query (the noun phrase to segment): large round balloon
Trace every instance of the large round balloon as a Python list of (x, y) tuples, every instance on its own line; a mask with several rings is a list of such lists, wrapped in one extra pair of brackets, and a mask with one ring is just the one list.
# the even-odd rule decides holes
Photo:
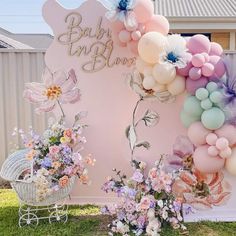
[(212, 130), (216, 130), (222, 127), (225, 121), (225, 117), (224, 112), (220, 109), (216, 107), (214, 107), (210, 109), (203, 112), (201, 118), (202, 123), (205, 127), (206, 128)]
[(160, 34), (167, 35), (169, 32), (169, 23), (167, 19), (163, 16), (159, 15), (153, 15), (153, 16), (150, 20), (150, 21), (146, 23), (145, 28), (146, 32), (153, 32), (151, 31), (162, 33)]
[(167, 38), (160, 33), (156, 32), (149, 32), (142, 36), (142, 37), (139, 42), (138, 47), (139, 56), (146, 62), (149, 63), (154, 64), (159, 62), (161, 58), (161, 57), (165, 51), (165, 47), (167, 44)]
[(186, 88), (187, 92), (191, 94), (191, 95), (195, 95), (196, 90), (200, 88), (204, 88), (207, 84), (208, 83), (208, 79), (204, 77), (201, 77), (201, 78), (197, 80), (193, 80), (189, 78), (187, 78), (186, 83)]
[(194, 96), (190, 96), (186, 98), (184, 104), (184, 111), (192, 116), (196, 117), (200, 117), (203, 111), (203, 109), (201, 107), (200, 101)]
[(206, 139), (209, 134), (211, 131), (205, 128), (200, 121), (199, 121), (190, 125), (190, 127), (188, 129), (188, 136), (192, 143), (196, 146), (198, 146), (206, 144)]
[(153, 75), (157, 82), (161, 84), (167, 84), (171, 83), (174, 79), (176, 75), (176, 70), (174, 66), (172, 64), (168, 63), (159, 63), (161, 64), (156, 64), (153, 69)]
[(185, 85), (186, 81), (184, 77), (177, 75), (172, 82), (167, 85), (167, 88), (170, 93), (174, 96), (176, 96), (183, 93), (185, 90)]
[(199, 120), (199, 118), (195, 116), (191, 116), (191, 115), (187, 113), (183, 110), (182, 112), (181, 110), (180, 117), (181, 121), (183, 125), (187, 128), (189, 128), (190, 125)]
[(187, 44), (187, 46), (190, 52), (194, 54), (201, 53), (209, 53), (210, 51), (211, 46), (210, 41), (206, 36), (199, 34), (197, 34), (190, 38)]
[(193, 155), (193, 159), (195, 167), (200, 171), (203, 173), (215, 173), (219, 171), (224, 167), (225, 161), (224, 159), (218, 156), (215, 157), (208, 154), (208, 150), (209, 146), (208, 145), (205, 145), (197, 147)]
[(231, 157), (230, 157), (226, 159), (225, 168), (230, 174), (236, 176), (236, 147), (232, 149), (232, 153)]

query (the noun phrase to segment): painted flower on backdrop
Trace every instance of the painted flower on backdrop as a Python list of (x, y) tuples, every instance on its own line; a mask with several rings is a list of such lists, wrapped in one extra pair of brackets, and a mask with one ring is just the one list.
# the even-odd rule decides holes
[(132, 27), (137, 25), (135, 14), (133, 11), (134, 7), (135, 7), (136, 1), (134, 0), (99, 0), (108, 11), (106, 14), (106, 16), (109, 20), (113, 21), (117, 21), (118, 20), (124, 23), (125, 26)]
[(77, 102), (80, 98), (80, 94), (79, 90), (76, 86), (77, 80), (75, 73), (73, 69), (69, 71), (68, 76), (62, 71), (57, 71), (53, 73), (50, 72), (49, 69), (46, 69), (42, 77), (44, 83), (38, 83), (34, 82), (26, 84), (26, 88), (24, 92), (24, 98), (28, 99), (32, 103), (39, 105), (39, 107), (35, 110), (37, 114), (43, 112), (48, 112), (52, 111), (55, 107), (57, 103), (62, 104), (69, 103), (73, 103)]
[(168, 43), (165, 49), (166, 52), (164, 56), (164, 61), (166, 61), (172, 64), (176, 67), (180, 69), (186, 67), (187, 63), (187, 61), (190, 55), (187, 51), (186, 45), (186, 41), (181, 35), (173, 34), (174, 35), (169, 35), (167, 38)]
[(204, 174), (197, 170), (198, 169), (193, 169), (191, 174), (189, 171), (183, 171), (173, 184), (172, 189), (175, 196), (180, 199), (185, 203), (189, 205), (198, 210), (205, 210), (210, 209), (214, 206), (221, 206), (227, 203), (231, 195), (231, 187), (229, 183), (224, 179), (224, 173), (220, 172), (212, 174)]
[(180, 169), (191, 170), (191, 169), (193, 165), (193, 160), (192, 156), (194, 152), (194, 146), (191, 142), (187, 136), (182, 136), (182, 135), (177, 137), (175, 142), (173, 146), (173, 154), (167, 156), (165, 160), (165, 165), (166, 171), (170, 172), (179, 170)]

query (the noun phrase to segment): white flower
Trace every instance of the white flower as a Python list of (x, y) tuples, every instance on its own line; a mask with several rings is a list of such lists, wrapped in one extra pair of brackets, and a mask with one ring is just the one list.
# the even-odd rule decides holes
[(147, 235), (152, 236), (157, 236), (161, 235), (159, 233), (161, 230), (161, 224), (156, 218), (152, 220), (152, 222), (151, 220), (147, 226), (146, 231)]
[(164, 60), (172, 64), (178, 68), (183, 68), (187, 65), (187, 61), (189, 57), (189, 53), (187, 53), (186, 42), (186, 40), (180, 35), (175, 34), (167, 36), (167, 40), (168, 42), (166, 48), (166, 53), (164, 57)]
[(149, 209), (147, 215), (149, 220), (151, 220), (155, 218), (155, 210), (153, 209)]
[(132, 27), (136, 25), (137, 25), (135, 14), (133, 11), (134, 8), (136, 3), (136, 0), (98, 0), (99, 2), (103, 4), (103, 6), (109, 11), (106, 13), (106, 17), (110, 20), (112, 21), (116, 21), (118, 20), (124, 23), (125, 26)]
[(164, 205), (163, 200), (158, 200), (157, 203), (160, 208), (163, 208)]
[(118, 221), (116, 225), (117, 229), (118, 232), (122, 234), (128, 233), (129, 231), (129, 226), (125, 224), (120, 221)]

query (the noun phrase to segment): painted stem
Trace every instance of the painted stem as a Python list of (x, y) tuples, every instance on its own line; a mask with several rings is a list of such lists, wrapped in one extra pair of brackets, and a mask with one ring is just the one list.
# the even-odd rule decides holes
[(58, 99), (57, 102), (62, 113), (62, 118), (65, 118), (65, 114), (62, 107), (60, 102), (59, 101)]

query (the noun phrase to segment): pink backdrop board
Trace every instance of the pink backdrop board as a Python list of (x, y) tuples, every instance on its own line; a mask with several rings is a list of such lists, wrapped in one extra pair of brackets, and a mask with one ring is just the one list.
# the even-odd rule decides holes
[[(55, 0), (47, 0), (43, 9), (43, 14), (46, 21), (52, 28), (55, 38), (51, 46), (47, 51), (45, 59), (46, 64), (51, 71), (61, 70), (68, 71), (72, 68), (75, 69), (79, 82), (78, 86), (81, 90), (82, 97), (80, 102), (74, 105), (66, 105), (64, 109), (67, 116), (68, 122), (72, 122), (74, 115), (80, 111), (88, 111), (88, 117), (83, 121), (89, 126), (84, 133), (88, 141), (85, 147), (85, 153), (91, 153), (97, 161), (95, 166), (89, 173), (92, 183), (90, 187), (86, 186), (76, 185), (72, 194), (72, 203), (94, 203), (101, 204), (114, 201), (116, 199), (101, 191), (101, 186), (104, 182), (107, 176), (111, 175), (114, 167), (121, 170), (125, 173), (131, 173), (130, 160), (130, 152), (128, 142), (124, 131), (131, 122), (132, 112), (138, 97), (127, 85), (125, 75), (132, 71), (132, 64), (134, 61), (134, 56), (125, 48), (121, 48), (113, 43), (111, 37), (111, 31), (109, 27), (109, 21), (104, 17), (106, 10), (100, 3), (95, 0), (89, 0), (84, 3), (77, 9), (69, 10), (64, 8)], [(186, 130), (181, 123), (179, 115), (181, 111), (184, 95), (175, 102), (171, 104), (163, 104), (156, 102), (146, 102), (142, 104), (140, 112), (145, 112), (147, 108), (157, 111), (160, 116), (160, 121), (156, 127), (149, 129), (143, 126), (139, 131), (139, 135), (141, 139), (150, 141), (152, 146), (150, 150), (144, 150), (136, 154), (143, 160), (151, 166), (163, 153), (170, 153), (174, 142), (177, 136), (181, 134), (186, 134)], [(231, 199), (225, 207), (218, 207), (210, 211), (205, 211), (186, 216), (184, 220), (189, 221), (200, 219), (236, 220), (236, 208), (234, 200), (236, 197), (236, 192), (234, 192)], [(229, 181), (236, 189), (235, 179), (229, 176)]]

